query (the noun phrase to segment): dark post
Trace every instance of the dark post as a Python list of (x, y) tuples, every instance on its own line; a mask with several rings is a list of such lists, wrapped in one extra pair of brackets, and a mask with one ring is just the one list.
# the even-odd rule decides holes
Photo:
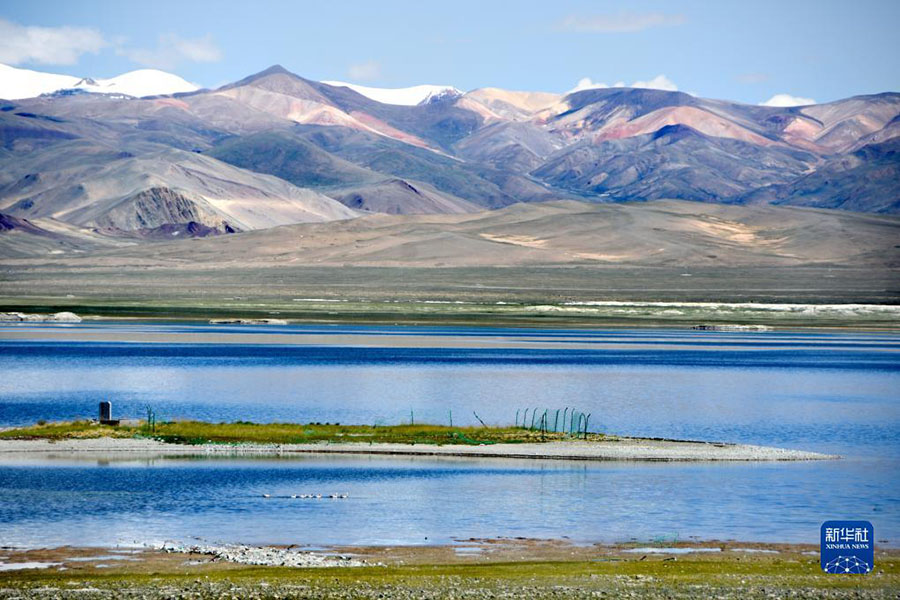
[(111, 409), (111, 402), (107, 401), (102, 401), (99, 405), (99, 419), (101, 423), (107, 422), (112, 420)]

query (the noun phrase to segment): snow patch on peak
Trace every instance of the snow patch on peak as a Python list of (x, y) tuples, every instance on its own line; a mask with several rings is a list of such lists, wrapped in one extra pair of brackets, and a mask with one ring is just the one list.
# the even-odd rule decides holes
[(126, 73), (110, 79), (94, 79), (86, 78), (73, 87), (97, 93), (123, 94), (136, 97), (141, 97), (157, 95), (164, 95), (196, 91), (200, 87), (173, 74), (153, 69), (141, 69)]
[(766, 101), (761, 103), (760, 106), (779, 107), (784, 107), (805, 106), (817, 104), (814, 99), (810, 98), (795, 96), (788, 94), (776, 94)]
[(199, 87), (173, 74), (153, 69), (144, 69), (133, 71), (108, 79), (83, 78), (21, 69), (0, 64), (0, 98), (11, 100), (30, 98), (65, 90), (76, 90), (94, 93), (116, 94), (139, 97), (196, 91)]
[(465, 94), (460, 90), (454, 87), (450, 87), (430, 93), (421, 101), (418, 103), (421, 105), (434, 103), (449, 99), (454, 99), (462, 97)]
[(428, 103), (447, 97), (461, 96), (463, 92), (452, 86), (427, 84), (402, 88), (380, 88), (364, 86), (338, 81), (324, 81), (320, 83), (338, 87), (346, 87), (360, 94), (378, 102), (397, 105), (412, 106)]
[(60, 89), (69, 88), (80, 82), (78, 77), (46, 73), (13, 67), (0, 64), (0, 98), (14, 100), (39, 96), (46, 93), (51, 93)]

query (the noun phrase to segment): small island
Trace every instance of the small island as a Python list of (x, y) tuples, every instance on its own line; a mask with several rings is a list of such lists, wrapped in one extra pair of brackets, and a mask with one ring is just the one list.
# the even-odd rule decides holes
[(840, 457), (813, 452), (743, 444), (620, 436), (584, 431), (576, 434), (517, 426), (456, 427), (430, 424), (377, 425), (345, 425), (334, 423), (211, 423), (196, 421), (176, 421), (150, 424), (146, 421), (126, 421), (116, 427), (86, 420), (70, 422), (37, 424), (33, 426), (0, 431), (0, 454), (37, 453), (56, 456), (80, 453), (103, 454), (193, 456), (286, 456), (308, 454), (388, 455), (598, 461), (799, 461), (835, 459)]

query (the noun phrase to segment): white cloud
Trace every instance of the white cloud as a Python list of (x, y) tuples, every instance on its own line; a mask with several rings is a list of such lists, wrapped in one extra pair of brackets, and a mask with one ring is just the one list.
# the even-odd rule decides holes
[(781, 107), (788, 107), (808, 105), (817, 104), (814, 99), (790, 95), (788, 94), (776, 94), (766, 101), (761, 103), (762, 106)]
[(157, 46), (153, 48), (119, 48), (118, 53), (127, 57), (133, 61), (145, 66), (166, 69), (170, 69), (184, 62), (216, 62), (222, 59), (222, 53), (209, 34), (200, 38), (190, 39), (183, 38), (173, 33), (159, 35)]
[(561, 30), (583, 33), (634, 33), (657, 27), (672, 26), (680, 25), (686, 22), (685, 16), (680, 14), (667, 14), (658, 12), (638, 13), (623, 11), (616, 14), (610, 14), (587, 16), (570, 16), (562, 20), (557, 27)]
[(364, 63), (354, 64), (349, 67), (347, 72), (349, 79), (357, 81), (371, 81), (377, 79), (381, 76), (381, 67), (379, 63), (373, 60), (371, 60)]
[(572, 93), (589, 89), (621, 88), (625, 87), (655, 89), (669, 91), (678, 91), (678, 87), (674, 82), (664, 75), (660, 74), (653, 78), (645, 81), (641, 80), (635, 81), (631, 84), (627, 86), (622, 80), (611, 85), (600, 82), (595, 82), (586, 77), (579, 80), (575, 87), (566, 93)]
[(592, 81), (591, 78), (586, 77), (581, 79), (577, 82), (576, 86), (566, 93), (574, 93), (580, 91), (591, 89), (598, 89), (610, 87), (606, 84)]
[(630, 87), (639, 88), (644, 88), (671, 91), (678, 91), (678, 87), (674, 82), (664, 75), (661, 74), (649, 80), (645, 81), (636, 81), (632, 83)]
[(24, 26), (0, 18), (0, 63), (15, 65), (28, 62), (47, 64), (71, 65), (76, 63), (82, 54), (97, 52), (108, 44), (100, 32), (95, 29), (69, 26), (53, 27)]

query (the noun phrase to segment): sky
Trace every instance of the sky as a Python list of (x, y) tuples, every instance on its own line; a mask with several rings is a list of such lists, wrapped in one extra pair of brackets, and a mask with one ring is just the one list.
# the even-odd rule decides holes
[(452, 2), (371, 0), (318, 2), (267, 0), (169, 1), (4, 0), (0, 6), (0, 63), (47, 72), (103, 78), (140, 68), (160, 68), (204, 87), (216, 87), (278, 64), (304, 77), (317, 80), (338, 80), (379, 87), (444, 84), (467, 90), (483, 87), (564, 92), (575, 88), (619, 84), (680, 90), (702, 96), (757, 104), (783, 94), (782, 102), (803, 99), (825, 102), (858, 94), (900, 91), (900, 0), (744, 0), (528, 1), (456, 0)]

